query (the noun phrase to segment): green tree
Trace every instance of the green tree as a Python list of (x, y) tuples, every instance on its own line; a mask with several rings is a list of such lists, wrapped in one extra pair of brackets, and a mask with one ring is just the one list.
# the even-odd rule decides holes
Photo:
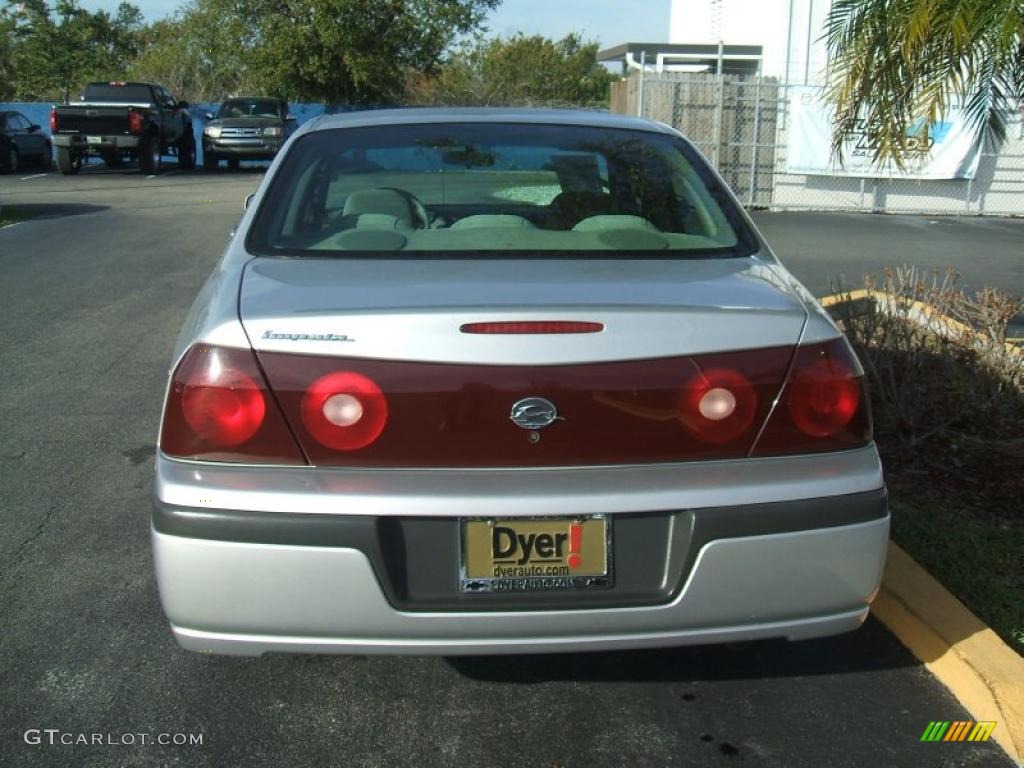
[(7, 7), (0, 8), (0, 100), (8, 100), (14, 96), (16, 72), (14, 62), (14, 54), (16, 21)]
[(140, 53), (130, 68), (131, 77), (137, 80), (162, 83), (177, 95), (193, 101), (217, 101), (244, 88), (246, 71), (245, 51), (229, 41), (238, 37), (225, 32), (225, 20), (218, 18), (216, 10), (207, 3), (193, 2), (183, 8), (173, 18), (160, 20), (148, 26), (140, 37)]
[(840, 152), (845, 136), (855, 127), (862, 127), (875, 152), (876, 161), (892, 160), (903, 166), (914, 147), (927, 140), (929, 126), (944, 115), (953, 103), (964, 105), (966, 118), (977, 133), (1000, 143), (1004, 138), (1008, 114), (1020, 106), (1024, 96), (1024, 0), (835, 0), (827, 20), (826, 36), (830, 57), (829, 99), (837, 109), (832, 142), (835, 152)]
[(323, 101), (329, 103), (390, 103), (402, 99), (408, 71), (432, 72), (456, 37), (478, 30), (487, 12), (498, 5), (500, 0), (195, 0), (181, 19), (186, 22), (192, 17), (208, 14), (220, 44), (235, 55), (237, 83), (248, 90), (272, 93), (293, 100)]
[(90, 12), (80, 6), (76, 0), (59, 0), (51, 7), (43, 0), (24, 0), (24, 2), (6, 4), (5, 15), (10, 27), (13, 97), (24, 100), (68, 99), (71, 94), (91, 79), (121, 77), (129, 62), (137, 54), (137, 39), (142, 27), (142, 17), (138, 8), (122, 2), (114, 16), (104, 11)]
[(436, 73), (413, 77), (408, 94), (413, 103), (459, 105), (516, 105), (541, 104), (606, 105), (608, 100), (610, 82), (616, 78), (596, 61), (597, 42), (583, 42), (580, 35), (570, 34), (558, 41), (543, 37), (518, 34), (509, 38), (479, 39), (455, 52)]

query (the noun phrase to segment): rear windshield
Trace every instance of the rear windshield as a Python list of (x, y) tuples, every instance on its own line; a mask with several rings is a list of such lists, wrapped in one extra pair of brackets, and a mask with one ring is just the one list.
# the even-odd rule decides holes
[(527, 124), (462, 123), (379, 126), (311, 132), (295, 142), (272, 181), (249, 234), (248, 248), (260, 254), (339, 256), (414, 253), (444, 257), (454, 252), (522, 256), (532, 255), (617, 256), (636, 253), (642, 259), (657, 255), (750, 255), (753, 241), (736, 208), (706, 166), (686, 143), (669, 135), (643, 131), (574, 126)]
[(153, 103), (153, 97), (150, 88), (145, 85), (126, 85), (90, 84), (86, 88), (82, 97), (83, 101), (98, 102), (148, 104)]
[(275, 118), (283, 116), (282, 104), (278, 101), (254, 99), (256, 100), (233, 100), (227, 101), (222, 104), (217, 116), (221, 118), (246, 117), (270, 117)]

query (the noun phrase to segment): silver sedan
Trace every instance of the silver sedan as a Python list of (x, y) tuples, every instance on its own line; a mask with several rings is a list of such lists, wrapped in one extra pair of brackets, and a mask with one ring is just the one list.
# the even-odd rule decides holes
[(152, 538), (162, 604), (177, 640), (188, 650), (250, 655), (273, 651), (352, 653), (515, 653), (661, 646), (779, 637), (799, 639), (850, 631), (862, 623), (880, 581), (890, 521), (860, 364), (836, 326), (769, 249), (717, 174), (684, 137), (665, 125), (593, 112), (513, 110), (391, 110), (328, 116), (301, 127), (268, 170), (224, 256), (194, 302), (173, 355), (159, 439)]

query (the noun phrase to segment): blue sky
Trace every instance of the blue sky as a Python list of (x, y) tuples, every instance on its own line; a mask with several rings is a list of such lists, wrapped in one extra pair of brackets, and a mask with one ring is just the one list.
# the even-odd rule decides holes
[[(599, 40), (604, 48), (624, 42), (667, 42), (671, 0), (505, 0), (487, 21), (491, 33), (506, 36), (517, 31), (557, 38), (574, 31), (583, 32), (586, 38)], [(129, 0), (141, 8), (146, 20), (154, 20), (171, 14), (180, 4), (179, 0)], [(113, 12), (118, 4), (118, 0), (82, 0), (81, 5), (92, 10), (104, 9)]]

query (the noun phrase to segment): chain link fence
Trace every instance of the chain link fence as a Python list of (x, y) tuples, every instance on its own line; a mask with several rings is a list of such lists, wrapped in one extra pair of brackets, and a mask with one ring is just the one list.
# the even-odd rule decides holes
[(644, 72), (612, 84), (610, 108), (615, 113), (637, 115), (669, 124), (681, 131), (711, 160), (739, 198), (747, 207), (780, 210), (824, 210), (903, 213), (1024, 215), (1024, 128), (1020, 113), (1011, 117), (1007, 141), (998, 151), (985, 147), (974, 179), (924, 180), (901, 178), (866, 178), (788, 173), (786, 163), (792, 86), (774, 78), (696, 73)]

